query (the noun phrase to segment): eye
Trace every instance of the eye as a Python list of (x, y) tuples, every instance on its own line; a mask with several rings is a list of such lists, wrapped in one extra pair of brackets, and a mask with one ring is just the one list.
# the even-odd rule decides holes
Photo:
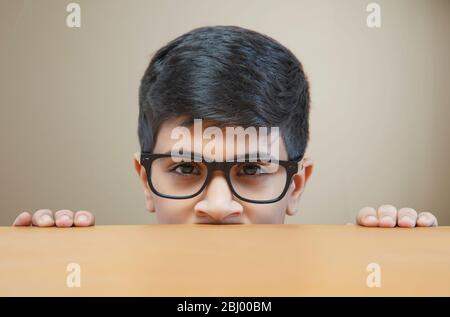
[(190, 163), (182, 163), (180, 164), (179, 164), (172, 169), (171, 170), (178, 174), (183, 175), (199, 175), (200, 173), (200, 171), (194, 164)]
[(246, 164), (241, 166), (238, 172), (238, 175), (248, 175), (246, 176), (256, 175), (260, 174), (261, 167), (259, 165), (255, 164)]

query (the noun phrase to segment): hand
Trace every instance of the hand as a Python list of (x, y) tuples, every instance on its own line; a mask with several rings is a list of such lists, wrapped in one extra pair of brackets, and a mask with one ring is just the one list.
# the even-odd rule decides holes
[(396, 207), (389, 205), (382, 205), (376, 210), (372, 207), (365, 207), (359, 210), (356, 220), (358, 225), (369, 227), (382, 227), (391, 228), (396, 226), (409, 228), (416, 227), (432, 227), (438, 225), (437, 219), (431, 212), (421, 212), (418, 214), (414, 209), (406, 207), (397, 211)]
[(48, 209), (41, 209), (37, 211), (32, 215), (28, 212), (24, 212), (18, 215), (13, 224), (13, 226), (29, 226), (31, 225), (39, 227), (50, 227), (54, 226), (59, 227), (84, 227), (93, 226), (95, 223), (95, 219), (92, 213), (88, 211), (78, 211), (74, 214), (71, 210), (60, 210), (54, 213)]

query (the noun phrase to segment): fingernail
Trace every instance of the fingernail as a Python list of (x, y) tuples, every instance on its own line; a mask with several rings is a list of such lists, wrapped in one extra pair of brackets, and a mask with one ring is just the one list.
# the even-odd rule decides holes
[(78, 222), (82, 222), (83, 223), (88, 222), (88, 217), (85, 215), (81, 215), (77, 217)]
[(431, 220), (429, 216), (425, 215), (421, 216), (419, 218), (420, 223), (421, 222), (427, 223), (431, 222)]
[(45, 215), (41, 216), (38, 222), (38, 223), (40, 226), (44, 226), (52, 224), (53, 220), (52, 219), (49, 215)]
[(399, 220), (402, 222), (409, 223), (407, 224), (412, 225), (413, 221), (409, 216), (404, 216)]
[(408, 216), (403, 216), (401, 219), (401, 221), (407, 221), (407, 222), (411, 221), (411, 218)]
[(60, 222), (61, 220), (64, 221), (70, 221), (70, 217), (67, 215), (61, 215), (59, 218)]
[(391, 218), (393, 217), (386, 216), (382, 217), (382, 218), (380, 222), (385, 223), (395, 223), (394, 219)]
[(371, 222), (376, 222), (377, 220), (378, 219), (374, 216), (366, 216), (365, 219), (365, 221), (369, 222), (373, 223)]

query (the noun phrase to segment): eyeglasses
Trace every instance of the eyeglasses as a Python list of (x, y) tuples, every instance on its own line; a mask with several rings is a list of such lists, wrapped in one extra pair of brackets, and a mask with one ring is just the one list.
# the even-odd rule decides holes
[(276, 202), (282, 199), (286, 193), (295, 173), (303, 169), (303, 159), (299, 159), (287, 161), (281, 160), (274, 161), (252, 157), (247, 154), (231, 162), (226, 161), (222, 162), (214, 161), (210, 162), (195, 154), (185, 155), (174, 155), (173, 153), (155, 154), (147, 152), (141, 152), (140, 163), (145, 168), (150, 188), (158, 196), (171, 199), (186, 199), (194, 197), (201, 193), (208, 184), (214, 171), (218, 170), (224, 172), (227, 183), (232, 193), (240, 199), (247, 202), (264, 204)]

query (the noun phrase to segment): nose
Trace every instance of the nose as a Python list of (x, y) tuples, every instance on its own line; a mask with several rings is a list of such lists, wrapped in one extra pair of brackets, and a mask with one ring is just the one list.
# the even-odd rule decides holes
[(205, 190), (203, 199), (195, 205), (194, 210), (196, 215), (200, 221), (205, 221), (215, 223), (238, 223), (242, 221), (243, 210), (243, 206), (238, 202), (234, 198), (222, 171), (214, 172), (208, 185)]

